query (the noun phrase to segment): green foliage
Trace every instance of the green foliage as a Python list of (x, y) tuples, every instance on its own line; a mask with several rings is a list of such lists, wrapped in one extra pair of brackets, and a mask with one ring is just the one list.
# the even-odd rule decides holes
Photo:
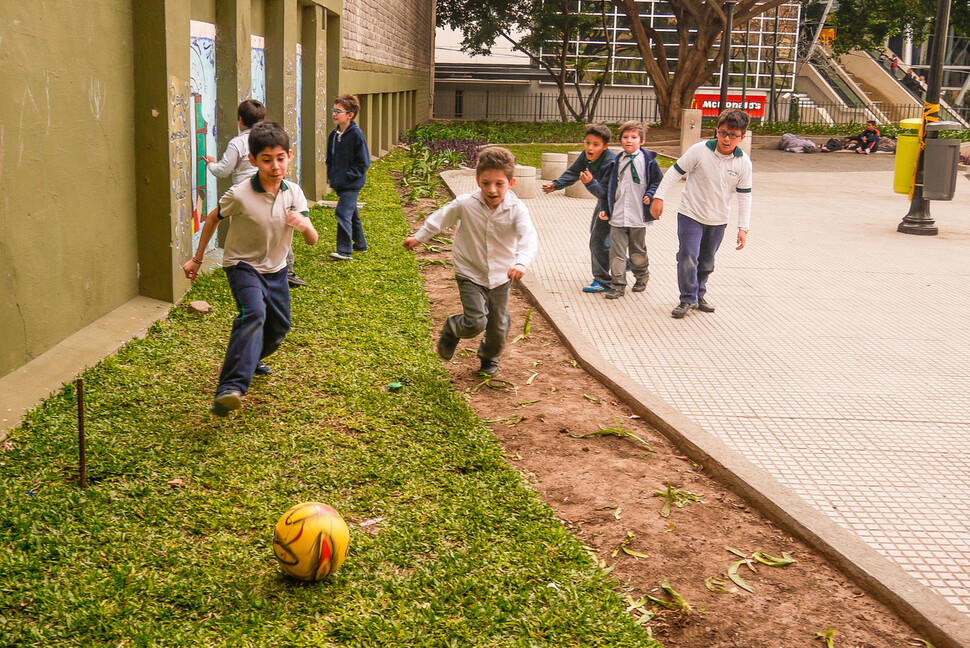
[[(562, 115), (563, 122), (571, 118), (582, 120), (590, 119), (592, 99), (606, 82), (604, 54), (610, 50), (600, 41), (607, 3), (602, 1), (581, 3), (581, 10), (577, 11), (574, 3), (531, 0), (438, 0), (436, 4), (436, 18), (438, 27), (449, 27), (463, 32), (462, 50), (475, 55), (489, 55), (494, 44), (499, 41), (511, 44), (514, 50), (525, 54), (555, 82), (566, 107)], [(585, 89), (578, 84), (572, 85), (575, 80), (595, 84), (593, 89)], [(576, 46), (581, 50), (577, 57)]]
[(585, 136), (585, 124), (577, 122), (509, 122), (480, 120), (464, 122), (431, 122), (419, 125), (405, 132), (404, 138), (425, 143), (440, 139), (483, 139), (488, 143), (497, 144), (553, 142), (582, 142)]
[[(887, 38), (898, 35), (908, 34), (919, 45), (933, 30), (937, 6), (936, 0), (840, 0), (830, 19), (830, 23), (836, 27), (836, 37), (832, 47), (841, 54), (853, 49), (868, 49), (881, 51)], [(949, 25), (958, 34), (970, 34), (970, 0), (952, 0)]]
[[(200, 277), (185, 300), (207, 300), (214, 312), (204, 317), (177, 306), (141, 340), (135, 340), (85, 373), (89, 489), (74, 486), (77, 448), (74, 389), (66, 387), (28, 414), (0, 452), (0, 645), (5, 646), (566, 646), (654, 646), (628, 615), (608, 579), (503, 456), (501, 447), (453, 387), (432, 350), (428, 304), (413, 257), (399, 245), (407, 230), (389, 171), (402, 165), (398, 153), (373, 165), (361, 196), (370, 250), (345, 263), (329, 262), (335, 230), (332, 214), (316, 207), (310, 214), (322, 236), (319, 246), (296, 245), (297, 272), (311, 284), (292, 293), (293, 327), (279, 351), (268, 359), (274, 374), (257, 379), (241, 410), (222, 420), (207, 413), (236, 307), (221, 272)], [(352, 523), (349, 560), (330, 580), (306, 585), (284, 578), (272, 555), (271, 534), (278, 517), (293, 504), (311, 499), (334, 505)], [(400, 392), (385, 389), (391, 381), (404, 384)]]

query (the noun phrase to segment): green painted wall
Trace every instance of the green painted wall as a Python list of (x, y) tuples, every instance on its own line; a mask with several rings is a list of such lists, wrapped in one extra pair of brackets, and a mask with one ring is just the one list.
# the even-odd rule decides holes
[(216, 23), (216, 0), (191, 0), (191, 19), (214, 24)]
[(6, 374), (138, 294), (135, 207), (135, 161), (133, 145), (133, 64), (131, 3), (74, 0), (67, 12), (60, 3), (39, 3), (34, 0), (3, 0), (0, 4), (0, 181), (0, 204), (0, 375)]
[(271, 116), (292, 127), (295, 123), (295, 42), (303, 43), (303, 184), (311, 200), (325, 194), (324, 147), (332, 123), (329, 112), (333, 96), (347, 92), (360, 95), (364, 107), (360, 119), (375, 152), (393, 145), (399, 130), (427, 117), (432, 70), (422, 72), (343, 59), (344, 29), (341, 0), (85, 0), (51, 4), (27, 0), (1, 0), (0, 7), (0, 157), (0, 209), (0, 376), (8, 374), (137, 295), (178, 302), (189, 286), (179, 267), (191, 254), (191, 159), (188, 128), (190, 19), (217, 24), (217, 108), (220, 127), (219, 154), (235, 127), (236, 104), (249, 93), (249, 33), (267, 38), (267, 101)]

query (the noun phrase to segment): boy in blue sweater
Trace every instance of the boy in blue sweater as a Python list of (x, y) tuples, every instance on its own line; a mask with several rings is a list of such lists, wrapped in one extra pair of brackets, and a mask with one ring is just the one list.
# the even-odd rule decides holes
[(583, 292), (592, 293), (606, 292), (610, 284), (609, 254), (610, 224), (598, 218), (599, 213), (607, 209), (605, 202), (607, 181), (613, 171), (616, 155), (607, 149), (611, 136), (610, 128), (603, 124), (588, 124), (585, 129), (584, 152), (556, 181), (543, 184), (543, 192), (550, 193), (574, 184), (577, 180), (583, 182), (589, 192), (599, 199), (593, 213), (590, 229), (589, 245), (593, 280), (591, 284), (583, 288)]
[(660, 215), (652, 216), (649, 207), (663, 176), (654, 152), (641, 147), (645, 137), (646, 128), (640, 121), (628, 121), (620, 126), (620, 139), (623, 150), (618, 156), (607, 186), (605, 205), (607, 209), (600, 213), (599, 218), (610, 222), (610, 253), (611, 289), (605, 294), (606, 299), (616, 299), (624, 296), (626, 285), (626, 273), (628, 261), (635, 278), (632, 292), (641, 292), (645, 290), (649, 276), (645, 231)]
[(340, 260), (351, 260), (354, 252), (367, 252), (367, 245), (357, 205), (357, 198), (366, 181), (366, 171), (370, 164), (370, 156), (364, 135), (354, 120), (360, 109), (360, 103), (356, 96), (347, 94), (337, 97), (331, 111), (336, 127), (329, 135), (326, 161), (328, 182), (338, 195), (338, 203), (336, 208), (337, 230), (336, 252), (330, 253), (332, 258)]

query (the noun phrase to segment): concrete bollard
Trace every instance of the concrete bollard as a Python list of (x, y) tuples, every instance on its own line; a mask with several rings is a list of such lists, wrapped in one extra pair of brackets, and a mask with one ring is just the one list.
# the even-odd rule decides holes
[[(565, 188), (565, 196), (572, 198), (584, 198), (595, 199), (595, 197), (587, 190), (585, 185), (580, 181), (577, 182)], [(585, 151), (573, 151), (568, 153), (567, 160), (568, 167), (570, 166), (578, 159), (580, 155), (585, 155)]]
[(702, 111), (698, 109), (684, 109), (682, 112), (682, 120), (680, 138), (680, 154), (683, 155), (690, 146), (702, 140), (701, 128), (702, 120)]
[(521, 199), (530, 199), (535, 197), (536, 193), (536, 167), (521, 165), (516, 165), (514, 174), (515, 182), (513, 189), (517, 197)]
[(558, 179), (564, 173), (568, 167), (567, 162), (567, 155), (564, 153), (543, 153), (541, 167), (541, 179), (550, 181)]
[(750, 157), (751, 153), (752, 142), (752, 138), (753, 134), (751, 130), (747, 130), (744, 137), (741, 141), (739, 145), (742, 150)]

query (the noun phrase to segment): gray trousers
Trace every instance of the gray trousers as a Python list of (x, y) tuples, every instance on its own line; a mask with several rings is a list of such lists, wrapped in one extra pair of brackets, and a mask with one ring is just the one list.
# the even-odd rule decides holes
[(466, 278), (456, 275), (463, 313), (448, 317), (441, 330), (463, 339), (472, 338), (485, 331), (477, 355), (483, 361), (497, 360), (505, 345), (510, 326), (510, 317), (507, 306), (510, 281), (490, 290)]
[(649, 261), (645, 241), (646, 227), (631, 228), (610, 226), (610, 265), (612, 288), (620, 290), (625, 289), (626, 279), (627, 259), (629, 258), (630, 269), (637, 280), (647, 281), (649, 274), (648, 267)]

